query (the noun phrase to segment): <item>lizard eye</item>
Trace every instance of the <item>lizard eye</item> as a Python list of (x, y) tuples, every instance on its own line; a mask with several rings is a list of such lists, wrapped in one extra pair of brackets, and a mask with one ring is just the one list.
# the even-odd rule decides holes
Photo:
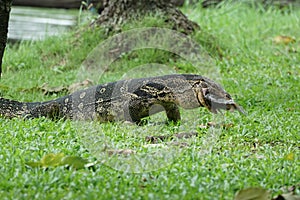
[(208, 88), (208, 86), (205, 82), (201, 82), (200, 84), (202, 88)]

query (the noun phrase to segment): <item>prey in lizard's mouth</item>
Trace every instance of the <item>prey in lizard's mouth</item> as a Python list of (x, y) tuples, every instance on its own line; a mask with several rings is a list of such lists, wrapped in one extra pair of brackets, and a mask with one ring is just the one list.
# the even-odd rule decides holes
[(222, 110), (234, 111), (236, 110), (243, 114), (247, 114), (246, 113), (243, 108), (236, 103), (234, 101), (230, 95), (219, 85), (215, 83), (211, 84), (206, 83), (211, 81), (208, 79), (204, 81), (200, 81), (199, 85), (200, 87), (200, 92), (198, 89), (197, 97), (198, 95), (198, 100), (201, 105), (205, 107), (213, 113), (218, 113)]

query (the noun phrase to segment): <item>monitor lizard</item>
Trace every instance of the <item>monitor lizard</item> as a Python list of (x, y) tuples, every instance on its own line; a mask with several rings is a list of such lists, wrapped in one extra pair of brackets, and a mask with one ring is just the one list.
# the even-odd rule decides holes
[(205, 107), (213, 113), (217, 113), (221, 110), (237, 111), (245, 113), (242, 107), (235, 103), (231, 96), (217, 83), (206, 77), (194, 74), (174, 74), (154, 77), (123, 80), (93, 86), (53, 100), (42, 102), (21, 102), (4, 98), (0, 98), (0, 115), (8, 118), (19, 117), (29, 118), (48, 117), (54, 119), (69, 118), (75, 120), (99, 120), (100, 122), (125, 121), (140, 123), (141, 119), (162, 111), (166, 112), (168, 120), (176, 122), (180, 121), (180, 116), (179, 107), (186, 109), (191, 109), (201, 107)]

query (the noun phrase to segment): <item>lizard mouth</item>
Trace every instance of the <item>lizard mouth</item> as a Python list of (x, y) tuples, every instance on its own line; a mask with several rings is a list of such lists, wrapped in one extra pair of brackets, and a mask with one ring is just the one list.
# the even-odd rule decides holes
[(218, 113), (222, 111), (220, 110), (227, 110), (232, 112), (236, 110), (241, 113), (243, 114), (247, 114), (246, 113), (243, 108), (236, 103), (235, 104), (234, 100), (228, 97), (227, 97), (228, 99), (223, 98), (209, 93), (204, 90), (198, 98), (201, 105), (205, 107), (213, 113), (217, 114)]
[(211, 106), (210, 104), (209, 109), (212, 113), (218, 113), (222, 110), (227, 110), (231, 112), (235, 111), (236, 110), (241, 113), (243, 114), (247, 114), (246, 113), (242, 107), (237, 104), (232, 100), (230, 100), (228, 101), (223, 102), (215, 101), (211, 102)]

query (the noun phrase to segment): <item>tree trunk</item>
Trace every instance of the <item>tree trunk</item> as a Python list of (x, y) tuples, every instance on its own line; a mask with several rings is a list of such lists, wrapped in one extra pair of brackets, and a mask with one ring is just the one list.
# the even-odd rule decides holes
[(135, 19), (150, 13), (158, 14), (164, 19), (166, 23), (171, 23), (174, 30), (177, 30), (187, 34), (191, 33), (200, 27), (196, 23), (189, 20), (181, 11), (176, 8), (174, 4), (174, 0), (103, 0), (103, 9), (99, 17), (94, 24), (103, 26), (108, 27), (109, 31), (114, 31), (119, 29), (121, 24), (131, 19)]
[(2, 68), (2, 60), (4, 52), (6, 46), (8, 29), (9, 14), (10, 12), (12, 0), (0, 0), (0, 17), (1, 21), (0, 26), (0, 76), (1, 78)]

